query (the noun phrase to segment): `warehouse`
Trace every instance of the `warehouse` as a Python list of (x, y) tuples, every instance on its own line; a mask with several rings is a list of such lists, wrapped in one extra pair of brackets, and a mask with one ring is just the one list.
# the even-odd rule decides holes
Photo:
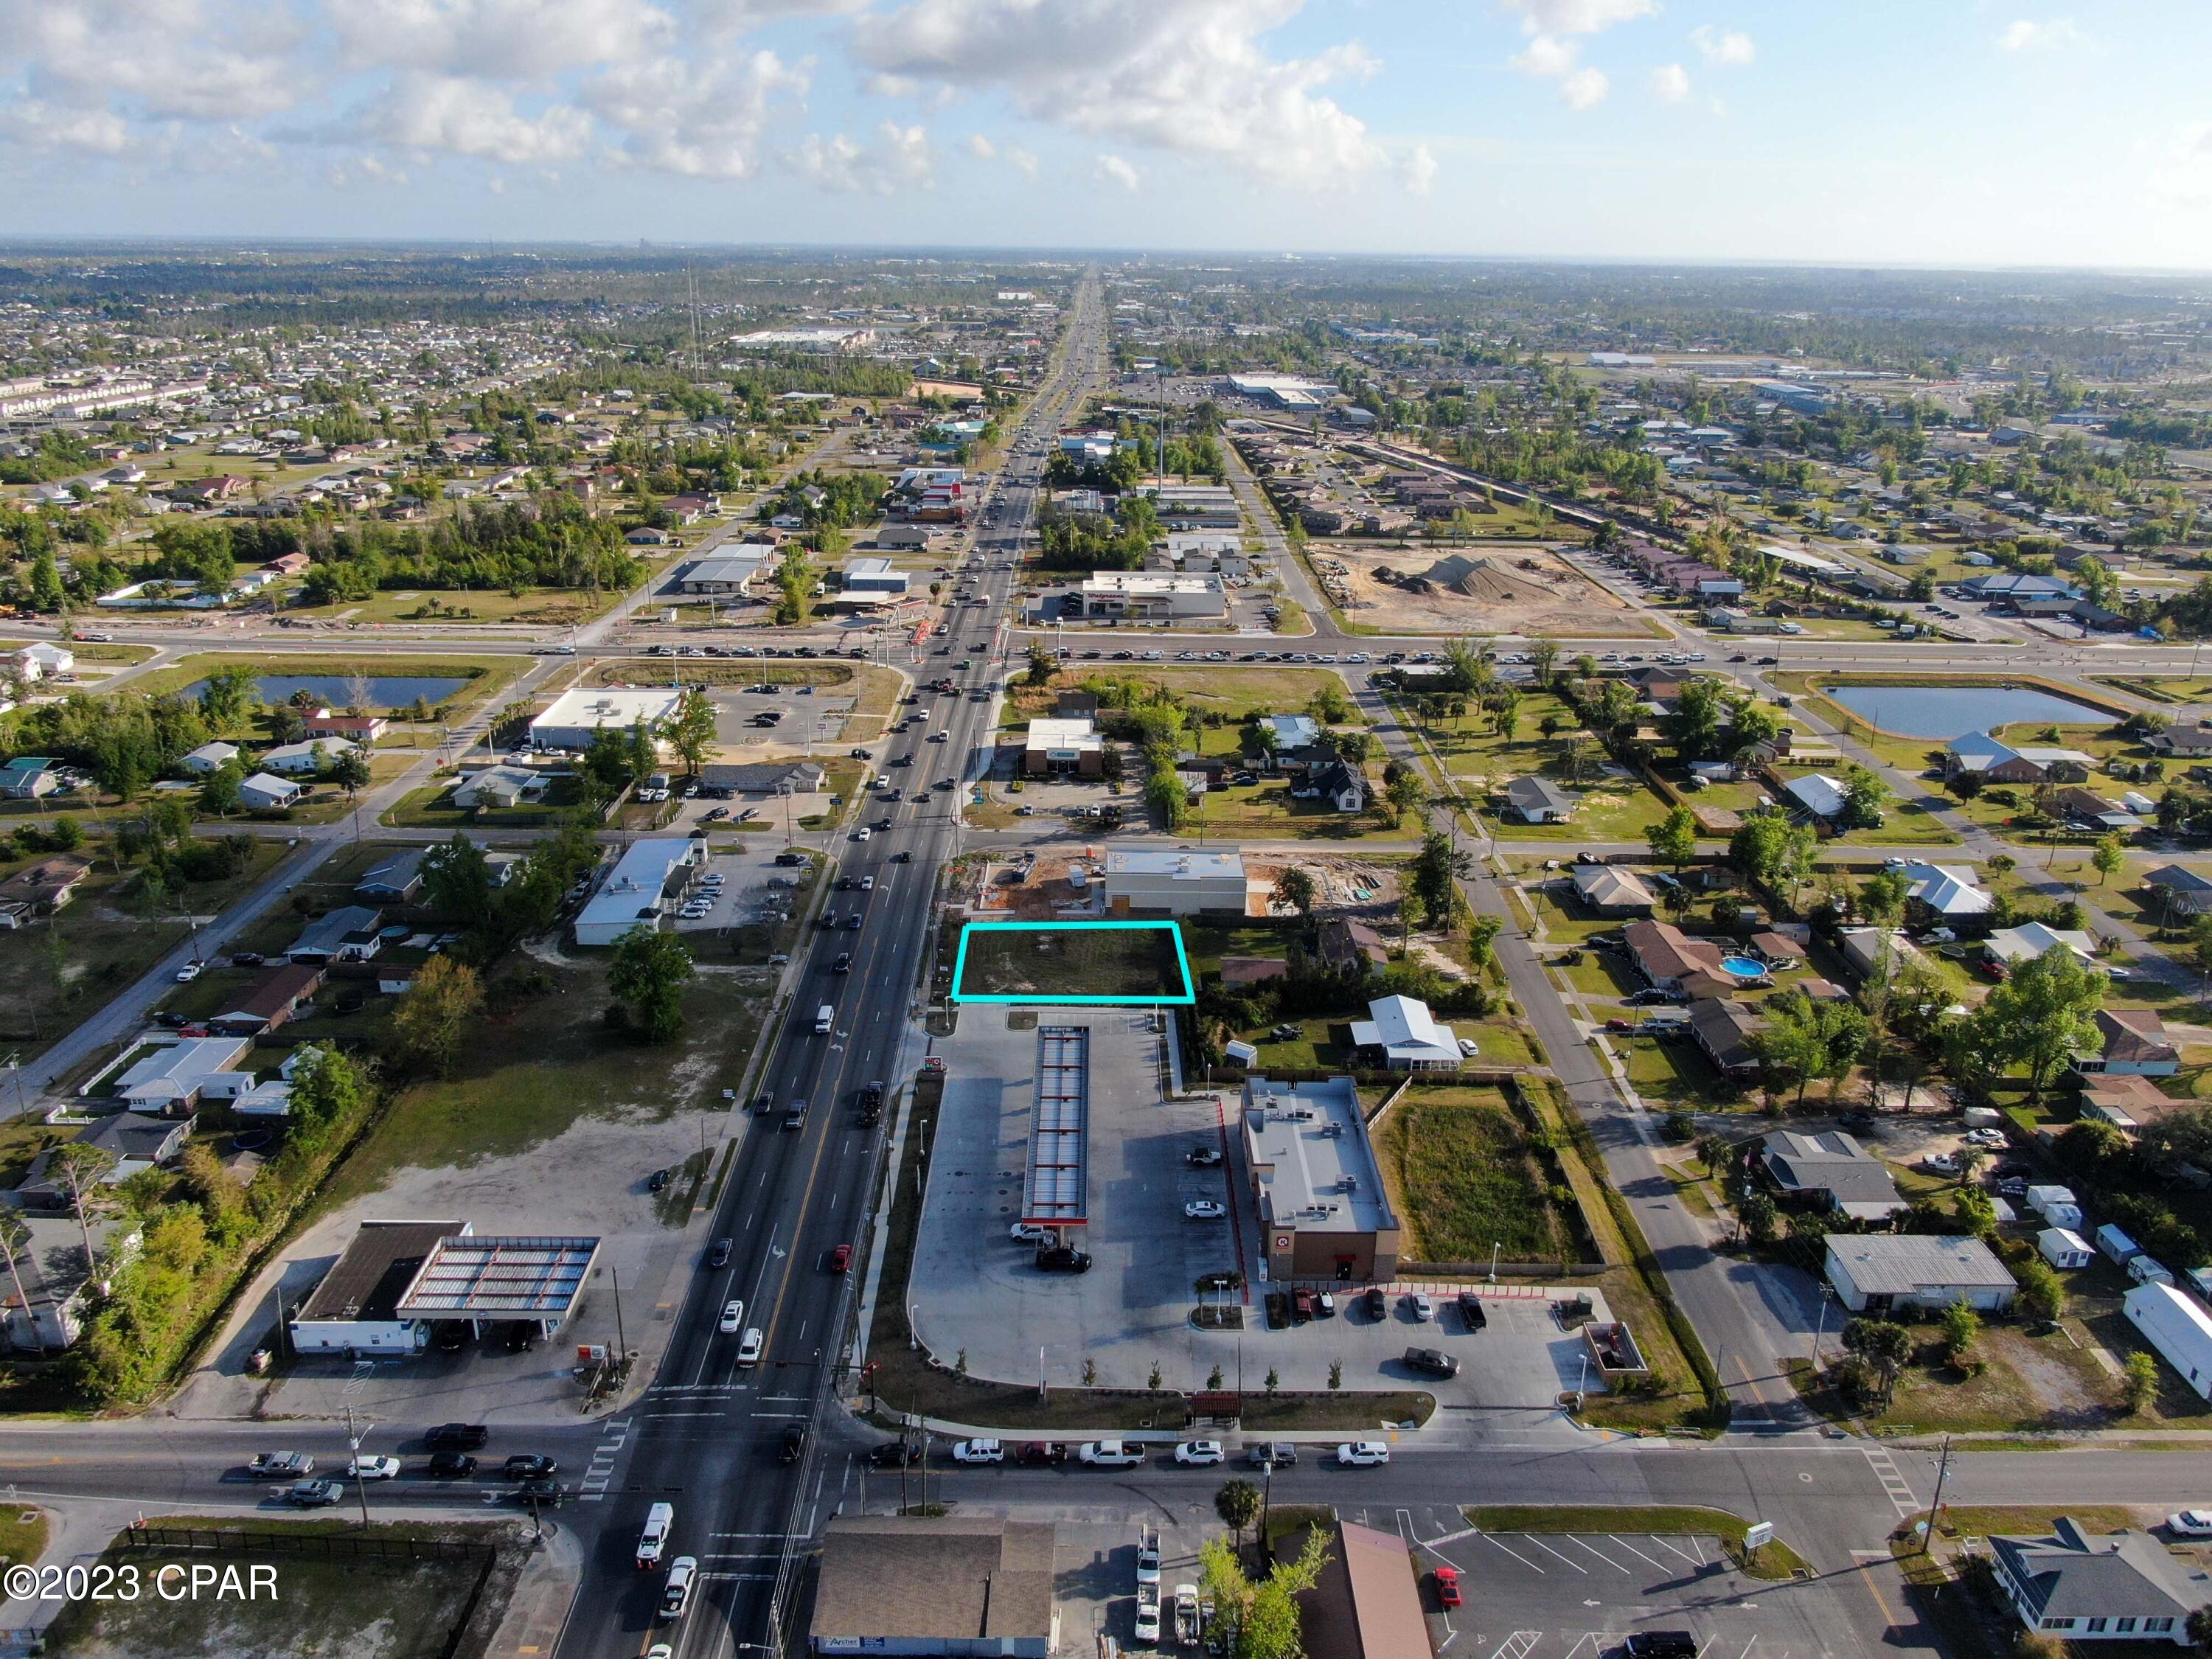
[(1109, 910), (1115, 915), (1148, 910), (1186, 916), (1203, 911), (1224, 911), (1240, 915), (1246, 914), (1249, 884), (1242, 854), (1235, 851), (1200, 852), (1165, 849), (1109, 849), (1104, 860), (1103, 889)]
[(529, 724), (531, 743), (541, 749), (580, 750), (587, 747), (599, 730), (611, 727), (623, 732), (641, 720), (649, 730), (656, 729), (672, 716), (682, 695), (678, 689), (605, 690), (579, 688), (564, 693)]
[(641, 840), (632, 845), (579, 914), (574, 928), (578, 946), (611, 946), (635, 927), (657, 929), (659, 916), (687, 896), (704, 862), (704, 842), (684, 838), (658, 837)]
[(1872, 1235), (1831, 1235), (1826, 1241), (1826, 1275), (1844, 1307), (1852, 1312), (1882, 1316), (1905, 1308), (1938, 1311), (1961, 1301), (1978, 1311), (1998, 1311), (2011, 1305), (2017, 1287), (2014, 1278), (1984, 1243), (1972, 1236)]
[(904, 1656), (994, 1656), (998, 1659), (1045, 1659), (1057, 1650), (1060, 1621), (1054, 1598), (1056, 1532), (1051, 1522), (1012, 1521), (988, 1516), (845, 1516), (832, 1518), (824, 1532), (810, 1632), (811, 1651), (817, 1654), (864, 1653)]
[(1400, 1227), (1385, 1191), (1352, 1080), (1340, 1077), (1294, 1085), (1259, 1078), (1247, 1079), (1243, 1112), (1245, 1152), (1271, 1279), (1370, 1282), (1392, 1279), (1398, 1263)]
[(889, 558), (866, 557), (852, 560), (843, 572), (842, 590), (846, 595), (874, 595), (891, 599), (903, 599), (908, 592), (909, 579), (907, 572), (895, 568)]

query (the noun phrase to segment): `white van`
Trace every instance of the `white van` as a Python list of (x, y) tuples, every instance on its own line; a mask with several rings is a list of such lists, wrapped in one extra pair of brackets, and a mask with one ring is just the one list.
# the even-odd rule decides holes
[(818, 1006), (815, 1025), (815, 1032), (818, 1035), (828, 1035), (831, 1033), (834, 1018), (834, 1007), (827, 1004)]
[(672, 1528), (674, 1513), (672, 1504), (660, 1501), (651, 1505), (637, 1547), (635, 1563), (640, 1571), (658, 1566)]

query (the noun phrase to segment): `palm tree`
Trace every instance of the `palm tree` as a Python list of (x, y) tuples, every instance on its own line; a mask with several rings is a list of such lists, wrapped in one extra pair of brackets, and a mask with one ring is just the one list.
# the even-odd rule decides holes
[(70, 1142), (56, 1150), (50, 1167), (69, 1189), (76, 1217), (79, 1222), (88, 1273), (95, 1271), (95, 1256), (89, 1237), (86, 1200), (104, 1174), (116, 1163), (115, 1156), (101, 1148), (80, 1142)]
[(12, 1209), (0, 1210), (0, 1256), (4, 1256), (6, 1267), (15, 1287), (16, 1296), (43, 1358), (47, 1348), (37, 1316), (20, 1275), (19, 1254), (27, 1250), (29, 1242), (29, 1230), (18, 1212)]

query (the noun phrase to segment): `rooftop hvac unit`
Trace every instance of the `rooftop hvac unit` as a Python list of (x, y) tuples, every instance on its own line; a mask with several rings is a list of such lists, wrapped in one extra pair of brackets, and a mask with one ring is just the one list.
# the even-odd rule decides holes
[(1356, 1174), (1348, 1173), (1340, 1179), (1340, 1189), (1348, 1194), (1358, 1192), (1358, 1180)]
[(1345, 1131), (1345, 1127), (1341, 1122), (1332, 1121), (1323, 1126), (1320, 1133), (1326, 1138), (1340, 1138)]

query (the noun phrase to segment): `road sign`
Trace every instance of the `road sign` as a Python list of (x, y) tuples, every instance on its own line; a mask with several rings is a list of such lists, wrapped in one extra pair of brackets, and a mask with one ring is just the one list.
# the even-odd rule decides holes
[(1772, 1523), (1763, 1522), (1751, 1524), (1744, 1534), (1743, 1546), (1747, 1552), (1756, 1551), (1774, 1540), (1774, 1527)]

